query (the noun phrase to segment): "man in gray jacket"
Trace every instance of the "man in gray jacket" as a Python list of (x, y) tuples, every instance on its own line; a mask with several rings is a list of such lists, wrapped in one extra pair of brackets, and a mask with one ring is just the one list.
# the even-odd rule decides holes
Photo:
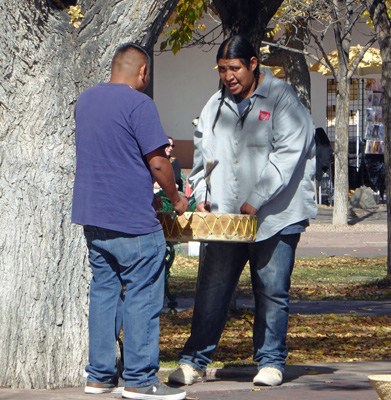
[[(222, 242), (213, 242), (206, 245), (204, 267), (195, 301), (191, 334), (182, 351), (178, 369), (170, 375), (169, 381), (184, 384), (191, 384), (204, 379), (206, 369), (216, 348), (225, 325), (231, 299), (244, 266), (249, 260), (255, 303), (255, 313), (253, 339), (254, 347), (254, 359), (258, 364), (258, 373), (253, 380), (254, 384), (272, 386), (281, 384), (288, 351), (286, 341), (289, 311), (289, 299), (290, 279), (293, 268), (296, 248), (301, 234), (309, 223), (309, 218), (316, 218), (317, 208), (314, 194), (315, 152), (314, 125), (311, 117), (289, 85), (283, 81), (274, 78), (268, 68), (260, 69), (256, 53), (250, 43), (241, 36), (232, 36), (220, 46), (217, 56), (218, 69), (223, 88), (211, 97), (201, 113), (194, 137), (195, 151), (193, 169), (190, 176), (197, 202), (197, 211), (205, 212), (255, 214), (258, 219), (256, 242), (251, 244)], [(207, 162), (211, 159), (220, 161), (212, 173), (208, 187), (203, 179)], [(205, 202), (205, 193), (208, 189), (210, 201)]]

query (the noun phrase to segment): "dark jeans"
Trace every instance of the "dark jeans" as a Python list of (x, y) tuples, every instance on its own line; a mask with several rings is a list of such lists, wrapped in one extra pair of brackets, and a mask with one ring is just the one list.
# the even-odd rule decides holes
[(255, 318), (253, 331), (254, 359), (258, 364), (258, 369), (267, 365), (278, 369), (283, 372), (288, 351), (286, 344), (286, 340), (289, 312), (289, 299), (290, 279), (293, 268), (296, 248), (301, 234), (285, 235), (278, 234), (264, 241), (248, 244), (220, 242), (208, 243), (206, 247), (205, 260), (198, 290), (195, 299), (191, 335), (180, 354), (181, 358), (180, 364), (188, 364), (197, 369), (204, 370), (211, 361), (211, 357), (217, 346), (226, 322), (231, 299), (246, 262), (250, 261), (252, 285), (255, 299)]
[[(118, 377), (115, 366), (116, 356), (116, 336), (123, 320), (124, 354), (124, 377), (126, 387), (143, 387), (158, 382), (156, 374), (159, 368), (159, 315), (163, 305), (164, 291), (164, 274), (166, 243), (162, 230), (150, 234), (135, 236), (94, 227), (85, 227), (85, 234), (89, 251), (89, 259), (93, 274), (90, 290), (89, 331), (89, 363), (86, 367), (88, 381), (100, 383), (112, 382)], [(123, 304), (120, 298), (122, 287), (126, 286)]]

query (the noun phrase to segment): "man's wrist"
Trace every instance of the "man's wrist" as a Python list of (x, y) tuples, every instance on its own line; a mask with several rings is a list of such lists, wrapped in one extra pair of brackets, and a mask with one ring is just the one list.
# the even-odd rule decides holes
[(173, 206), (174, 206), (180, 202), (180, 196), (178, 192), (177, 192), (173, 199), (170, 199), (171, 202)]

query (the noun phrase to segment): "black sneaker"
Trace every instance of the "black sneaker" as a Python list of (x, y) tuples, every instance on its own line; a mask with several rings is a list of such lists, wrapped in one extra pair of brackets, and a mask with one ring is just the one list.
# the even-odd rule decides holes
[(139, 388), (135, 388), (125, 387), (121, 397), (126, 398), (141, 400), (181, 400), (185, 399), (186, 395), (185, 391), (181, 389), (175, 389), (168, 386), (161, 382), (158, 382), (149, 386)]
[(112, 383), (103, 383), (87, 382), (85, 388), (85, 393), (90, 394), (114, 393), (122, 393), (122, 392), (124, 388)]

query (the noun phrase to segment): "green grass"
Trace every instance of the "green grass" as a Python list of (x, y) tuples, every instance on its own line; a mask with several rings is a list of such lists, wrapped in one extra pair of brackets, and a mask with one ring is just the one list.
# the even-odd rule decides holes
[[(297, 258), (292, 276), (291, 295), (292, 299), (359, 299), (378, 300), (391, 298), (391, 288), (389, 283), (384, 280), (386, 273), (386, 258), (325, 257), (319, 258)], [(198, 271), (198, 257), (185, 257), (178, 254), (171, 269), (171, 275), (169, 279), (171, 290), (179, 297), (194, 297)], [(246, 265), (239, 282), (236, 295), (244, 298), (252, 296), (249, 266)]]
[(337, 282), (348, 282), (354, 279), (359, 281), (363, 281), (371, 279), (383, 279), (386, 273), (386, 258), (360, 258), (334, 257), (330, 258), (297, 259), (293, 275), (293, 280), (295, 284), (305, 284), (308, 280)]

